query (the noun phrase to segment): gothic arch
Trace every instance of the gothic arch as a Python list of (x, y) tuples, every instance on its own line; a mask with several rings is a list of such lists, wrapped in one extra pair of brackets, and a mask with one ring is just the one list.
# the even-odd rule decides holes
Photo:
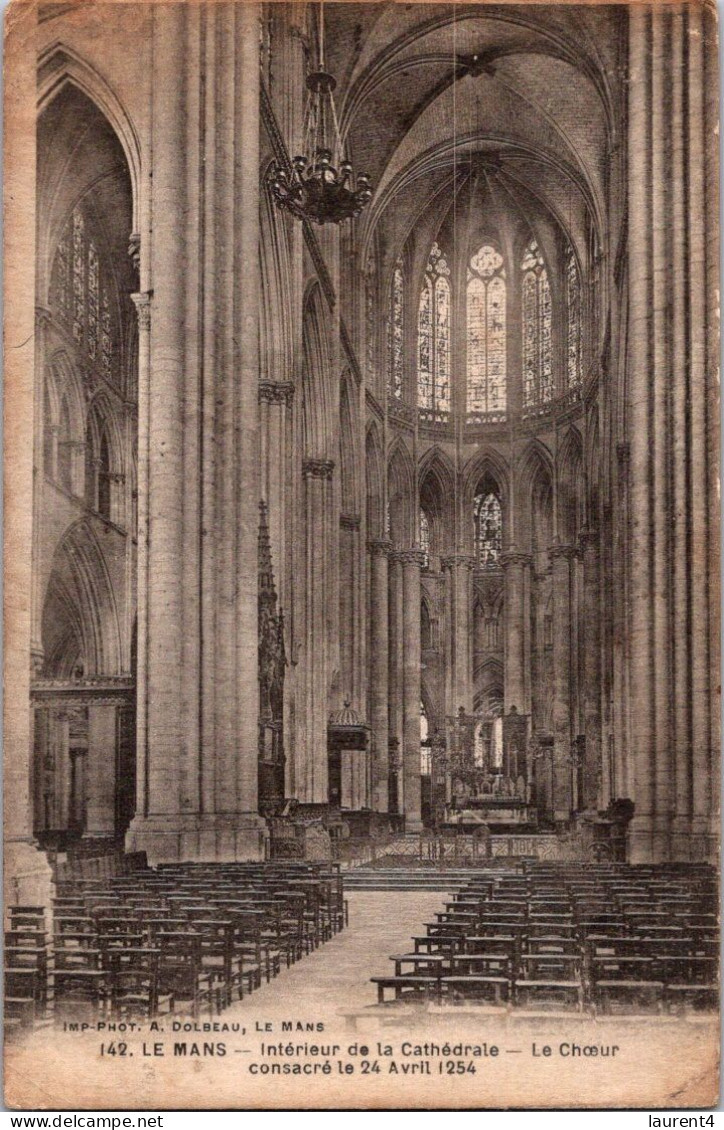
[(444, 721), (442, 717), (443, 712), (441, 703), (435, 700), (425, 679), (421, 677), (420, 686), (420, 693), (421, 701), (424, 706), (426, 716), (428, 720), (429, 734), (431, 740), (436, 728), (443, 729), (441, 723)]
[(438, 448), (434, 446), (423, 458), (420, 464), (418, 481), (420, 506), (426, 513), (430, 526), (430, 545), (432, 552), (440, 554), (445, 551), (445, 547), (452, 544), (454, 525), (455, 475), (450, 459)]
[(390, 533), (394, 543), (403, 548), (412, 544), (415, 540), (418, 497), (414, 467), (409, 451), (403, 440), (399, 436), (394, 442), (388, 457), (388, 470), (387, 474), (390, 527)]
[(292, 276), (287, 225), (271, 202), (267, 168), (261, 177), (260, 204), (260, 275), (261, 279), (260, 310), (260, 367), (262, 379), (280, 382), (287, 381), (295, 370), (293, 340), (295, 320), (289, 281)]
[[(116, 603), (104, 555), (89, 523), (82, 520), (68, 529), (55, 551), (44, 601), (43, 626), (43, 640), (46, 663), (55, 664), (55, 669), (47, 673), (65, 678), (73, 672), (67, 669), (73, 660), (72, 650), (63, 649), (61, 637), (74, 635), (78, 653), (82, 656), (85, 675), (120, 674), (122, 667), (121, 633)], [(58, 616), (59, 609), (64, 611), (64, 616)]]
[(92, 427), (96, 444), (100, 442), (101, 435), (104, 430), (109, 440), (111, 462), (111, 470), (117, 474), (124, 474), (126, 469), (124, 465), (123, 442), (115, 409), (113, 403), (103, 389), (95, 395), (88, 408), (88, 424)]
[(340, 389), (340, 406), (339, 453), (341, 506), (343, 514), (356, 515), (359, 511), (359, 487), (358, 483), (359, 465), (357, 433), (357, 412), (356, 389), (347, 371), (342, 377)]
[(318, 283), (314, 282), (309, 287), (304, 304), (303, 327), (303, 388), (302, 411), (303, 446), (305, 455), (311, 458), (325, 458), (329, 456), (333, 438), (337, 433), (335, 408), (331, 385), (331, 366), (329, 352), (329, 328), (327, 314)]
[(382, 538), (385, 532), (384, 511), (384, 476), (382, 452), (382, 446), (376, 421), (373, 420), (368, 427), (365, 442), (366, 507), (367, 532), (369, 539), (377, 539)]
[(491, 694), (499, 694), (502, 699), (504, 684), (504, 668), (501, 660), (491, 656), (487, 656), (475, 672), (475, 681), (476, 687), (474, 695), (473, 708), (475, 713), (485, 713)]
[(551, 491), (554, 480), (554, 466), (550, 452), (539, 440), (533, 439), (527, 446), (518, 464), (516, 475), (516, 515), (515, 540), (519, 547), (531, 548), (534, 536), (534, 508), (547, 491)]
[(138, 135), (129, 115), (117, 95), (93, 67), (67, 45), (56, 42), (47, 47), (40, 56), (38, 67), (38, 93), (37, 110), (39, 116), (68, 85), (76, 86), (100, 111), (108, 121), (115, 133), (123, 150), (131, 178), (132, 198), (133, 232), (140, 232), (139, 207), (141, 172), (141, 153)]
[(504, 514), (508, 512), (510, 495), (509, 490), (509, 469), (506, 460), (496, 451), (492, 449), (471, 456), (463, 469), (462, 478), (463, 508), (465, 513), (472, 514), (475, 497), (480, 483), (486, 476), (494, 481), (499, 491)]
[(59, 426), (62, 401), (66, 399), (70, 414), (71, 434), (73, 441), (80, 444), (84, 443), (87, 414), (86, 405), (81, 378), (65, 349), (59, 349), (50, 358), (46, 372), (46, 386), (51, 413), (50, 426)]
[(583, 472), (583, 453), (580, 435), (576, 429), (570, 428), (558, 449), (557, 466), (557, 501), (558, 513), (557, 518), (559, 539), (564, 544), (575, 544), (577, 535), (582, 527), (583, 519), (582, 512), (584, 497), (582, 478)]

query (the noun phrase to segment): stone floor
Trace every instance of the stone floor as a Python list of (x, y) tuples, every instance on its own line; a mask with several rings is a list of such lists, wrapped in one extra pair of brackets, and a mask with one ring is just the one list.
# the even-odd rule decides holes
[(264, 1014), (279, 1017), (287, 1013), (298, 1017), (300, 1004), (314, 1005), (315, 1017), (321, 1006), (325, 1014), (361, 1008), (376, 1002), (376, 988), (369, 981), (370, 976), (391, 972), (390, 954), (412, 950), (412, 935), (425, 933), (424, 923), (434, 919), (435, 912), (443, 908), (448, 897), (444, 892), (374, 891), (353, 891), (346, 894), (349, 907), (349, 925), (339, 934), (253, 993), (224, 1013), (224, 1020)]

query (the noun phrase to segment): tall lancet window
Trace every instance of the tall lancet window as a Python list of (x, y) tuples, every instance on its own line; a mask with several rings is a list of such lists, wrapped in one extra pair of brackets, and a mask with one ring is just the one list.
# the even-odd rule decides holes
[(528, 407), (549, 402), (553, 396), (552, 346), (551, 339), (551, 300), (549, 280), (544, 261), (535, 240), (531, 240), (526, 249), (521, 262), (522, 280), (522, 327), (524, 404)]
[(420, 547), (424, 557), (423, 564), (423, 568), (428, 569), (430, 564), (430, 526), (428, 517), (424, 509), (420, 509)]
[(388, 391), (395, 399), (402, 399), (403, 389), (403, 352), (404, 330), (404, 282), (402, 261), (400, 257), (396, 264), (392, 279), (388, 328)]
[(450, 412), (450, 361), (451, 315), (450, 269), (436, 242), (431, 250), (421, 291), (418, 312), (418, 404), (420, 408), (442, 412)]
[(581, 341), (581, 293), (580, 278), (575, 254), (569, 244), (566, 253), (565, 269), (566, 273), (567, 344), (567, 381), (569, 389), (580, 385), (582, 372)]
[(467, 413), (503, 413), (506, 409), (506, 283), (503, 257), (492, 246), (484, 245), (471, 257), (467, 273)]
[(502, 518), (502, 508), (499, 496), (493, 490), (477, 495), (474, 504), (474, 525), (476, 556), (479, 568), (493, 568), (499, 565), (502, 546), (503, 523)]
[(53, 263), (50, 287), (50, 304), (55, 314), (72, 334), (76, 346), (84, 355), (89, 368), (100, 373), (110, 382), (118, 379), (118, 359), (120, 352), (116, 320), (112, 315), (113, 281), (107, 258), (102, 257), (100, 247), (93, 238), (82, 209), (79, 205), (72, 212), (61, 235)]

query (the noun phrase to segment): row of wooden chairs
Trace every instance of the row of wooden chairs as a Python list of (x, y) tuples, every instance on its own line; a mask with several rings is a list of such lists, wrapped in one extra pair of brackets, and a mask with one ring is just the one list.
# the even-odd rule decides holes
[(692, 878), (682, 870), (622, 868), (605, 864), (594, 874), (550, 866), (526, 868), (524, 872), (478, 874), (426, 926), (426, 934), (415, 937), (413, 952), (393, 955), (395, 974), (373, 977), (381, 1004), (402, 1000), (471, 1001), (507, 1008), (543, 1008), (593, 1012), (678, 1012), (716, 1008), (718, 996), (718, 932), (715, 877), (709, 869), (695, 869)]
[(10, 907), (5, 937), (6, 957), (5, 984), (7, 1014), (16, 1016), (18, 1028), (50, 1016), (56, 1019), (150, 1017), (176, 1011), (194, 1015), (219, 1012), (324, 942), (347, 923), (341, 876), (337, 868), (293, 862), (282, 865), (186, 865), (137, 871), (130, 877), (76, 878), (58, 883), (52, 911), (52, 934), (48, 934), (44, 907)]

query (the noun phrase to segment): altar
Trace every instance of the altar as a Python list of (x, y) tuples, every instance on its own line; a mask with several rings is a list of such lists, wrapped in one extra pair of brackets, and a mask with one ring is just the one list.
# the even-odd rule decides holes
[(468, 715), (461, 708), (457, 715), (446, 718), (446, 734), (435, 733), (431, 745), (434, 823), (439, 827), (453, 827), (461, 831), (472, 831), (484, 825), (495, 831), (535, 829), (537, 822), (537, 809), (531, 802), (530, 778), (527, 754), (527, 735), (528, 719), (513, 709), (508, 715), (490, 716)]

